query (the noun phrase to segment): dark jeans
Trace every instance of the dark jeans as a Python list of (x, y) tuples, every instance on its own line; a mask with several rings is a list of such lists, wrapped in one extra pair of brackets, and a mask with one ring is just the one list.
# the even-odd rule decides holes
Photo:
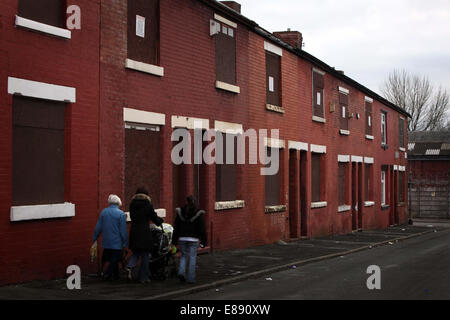
[(109, 264), (105, 272), (104, 271), (103, 279), (107, 280), (112, 279), (119, 279), (119, 267), (118, 265), (122, 258), (122, 250), (106, 249), (103, 250), (102, 261), (102, 269), (108, 261)]
[(134, 250), (133, 253), (132, 257), (131, 257), (127, 266), (128, 268), (133, 269), (137, 264), (140, 257), (141, 259), (141, 263), (139, 271), (139, 281), (144, 281), (149, 280), (149, 257), (150, 253), (148, 251)]

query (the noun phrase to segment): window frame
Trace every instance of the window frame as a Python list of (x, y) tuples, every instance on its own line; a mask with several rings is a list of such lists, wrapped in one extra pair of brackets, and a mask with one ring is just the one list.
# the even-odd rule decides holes
[[(65, 104), (65, 111), (68, 103), (76, 103), (76, 88), (28, 80), (19, 78), (8, 77), (8, 94), (15, 96), (17, 95), (21, 98), (34, 98), (41, 101), (48, 100), (51, 102), (61, 102)], [(13, 222), (43, 219), (69, 218), (75, 216), (75, 205), (69, 202), (65, 202), (61, 204), (28, 205), (24, 206), (12, 206), (10, 211), (10, 221)], [(68, 181), (64, 179), (64, 187), (68, 186)], [(68, 138), (68, 137), (64, 136), (64, 147)], [(69, 135), (69, 130), (65, 130), (64, 135)], [(69, 167), (64, 162), (65, 170)], [(64, 161), (67, 159), (66, 155), (64, 155)], [(66, 179), (66, 171), (63, 178)]]
[(367, 97), (366, 96), (364, 100), (365, 106), (365, 119), (366, 117), (365, 126), (366, 138), (372, 138), (371, 140), (373, 140), (373, 134), (374, 134), (373, 129), (373, 103), (373, 99)]
[[(349, 182), (350, 184), (349, 176), (350, 168), (349, 164), (349, 160), (347, 161), (338, 161), (338, 184), (337, 182), (338, 190), (338, 200), (339, 212), (348, 211), (350, 210), (349, 199)], [(343, 181), (340, 181), (342, 177)]]
[[(216, 85), (217, 88), (235, 93), (239, 93), (237, 89), (237, 26), (232, 26), (229, 24), (216, 19), (214, 20), (220, 27), (220, 31), (215, 36), (215, 61), (216, 83), (225, 84), (233, 87), (227, 90), (227, 86), (223, 85), (219, 86)], [(231, 45), (232, 44), (231, 52), (232, 50), (232, 63), (231, 74), (226, 73), (230, 72), (229, 61), (222, 62), (227, 59), (227, 54), (230, 55), (226, 48)], [(232, 30), (232, 35), (230, 35), (230, 30)], [(228, 32), (224, 33), (225, 28)]]
[[(279, 168), (278, 172), (274, 175), (264, 175), (265, 182), (264, 180), (265, 188), (265, 207), (273, 207), (280, 206), (282, 202), (282, 196), (281, 198), (282, 190), (282, 160), (282, 149), (275, 147), (266, 146), (265, 151), (268, 157), (271, 157), (273, 149), (278, 149), (279, 155)], [(268, 185), (274, 183), (272, 182), (276, 182), (276, 188), (274, 189), (269, 188)], [(274, 192), (274, 194), (269, 194), (269, 192)], [(267, 167), (268, 167), (272, 164), (268, 164)]]
[(339, 95), (339, 127), (341, 131), (341, 134), (346, 133), (347, 136), (350, 133), (349, 128), (349, 90), (339, 87), (338, 93)]
[[(151, 159), (142, 155), (136, 161), (135, 156), (137, 152), (131, 151), (135, 148), (140, 152), (144, 152), (148, 155), (148, 147), (142, 148), (143, 143), (150, 143), (150, 145), (155, 147), (154, 150), (161, 150), (162, 142), (162, 132), (161, 125), (146, 123), (137, 123), (129, 121), (125, 121), (124, 126), (124, 185), (125, 199), (123, 203), (125, 209), (128, 210), (131, 199), (135, 192), (136, 186), (145, 186), (148, 190), (152, 198), (152, 203), (156, 209), (160, 206), (162, 195), (159, 189), (163, 179), (162, 172), (163, 163), (162, 162), (162, 154), (157, 155), (153, 155)], [(137, 173), (129, 175), (128, 167), (139, 168)], [(144, 173), (151, 176), (139, 182)], [(142, 169), (143, 164), (147, 165), (146, 171)], [(144, 161), (136, 166), (136, 162)], [(128, 159), (131, 154), (133, 159)], [(145, 181), (152, 181), (150, 182), (143, 182)]]
[(372, 203), (374, 199), (374, 192), (373, 173), (374, 167), (373, 163), (366, 163), (368, 162), (364, 163), (364, 191), (365, 189), (364, 196), (364, 201), (367, 203)]
[(380, 115), (381, 133), (381, 142), (382, 146), (387, 146), (388, 142), (387, 129), (387, 112), (385, 111), (381, 111)]
[[(279, 108), (282, 108), (282, 57), (279, 55), (270, 51), (266, 50), (265, 53), (265, 59), (266, 67), (265, 71), (266, 79), (266, 106), (268, 105)], [(270, 78), (274, 79), (273, 80), (273, 91), (270, 90)]]
[(386, 206), (387, 204), (387, 179), (386, 181), (387, 175), (387, 170), (383, 168), (381, 170), (381, 204), (382, 206)]
[[(327, 206), (326, 195), (326, 158), (326, 151), (322, 152), (314, 151), (314, 145), (311, 145), (311, 182), (310, 186), (311, 188), (311, 205), (312, 209), (325, 207)], [(313, 170), (318, 167), (318, 172)], [(318, 185), (315, 184), (318, 183)]]
[(401, 116), (399, 116), (399, 149), (402, 151), (406, 151), (405, 146), (405, 119)]
[[(223, 158), (223, 163), (216, 163), (215, 166), (216, 178), (215, 182), (216, 182), (215, 202), (218, 203), (230, 202), (237, 201), (238, 197), (238, 175), (237, 152), (237, 144), (238, 134), (226, 133), (217, 132), (222, 134)], [(227, 136), (233, 136), (234, 152), (234, 157), (233, 164), (227, 164)], [(230, 173), (232, 176), (232, 180), (234, 183), (230, 192), (229, 189), (223, 190), (224, 183), (221, 177), (230, 177)], [(232, 194), (232, 197), (228, 196)]]
[[(313, 121), (317, 122), (326, 123), (325, 112), (325, 89), (324, 91), (325, 85), (325, 73), (319, 70), (313, 68), (312, 71), (312, 107)], [(320, 93), (320, 104), (317, 103), (319, 99), (317, 98)], [(318, 113), (316, 112), (320, 105), (321, 111)], [(317, 76), (319, 79), (314, 78)]]
[[(67, 166), (66, 159), (67, 152), (66, 142), (68, 131), (66, 127), (66, 117), (67, 103), (60, 101), (53, 101), (23, 96), (13, 96), (12, 143), (12, 155), (13, 159), (12, 176), (12, 207), (29, 206), (37, 206), (59, 204), (65, 203), (66, 175)], [(32, 156), (35, 166), (39, 158), (46, 163), (47, 167), (34, 168), (25, 164)], [(39, 144), (46, 148), (26, 146), (31, 140), (23, 138), (31, 135), (35, 139), (42, 139)], [(21, 191), (24, 185), (28, 187), (35, 187), (35, 192), (29, 190)], [(34, 157), (32, 152), (40, 152), (45, 152), (39, 157)], [(51, 165), (51, 170), (47, 165), (53, 161), (58, 163)], [(45, 150), (49, 145), (56, 148), (51, 150)], [(59, 184), (57, 185), (46, 185), (50, 182)], [(48, 176), (41, 176), (49, 172), (53, 173)], [(32, 113), (27, 116), (23, 113)], [(31, 198), (26, 196), (32, 194)], [(26, 151), (21, 151), (24, 147)], [(39, 190), (39, 198), (37, 195)]]
[[(152, 0), (144, 5), (140, 2), (133, 0), (127, 0), (127, 57), (125, 63), (125, 68), (161, 77), (164, 77), (164, 68), (160, 66), (161, 62), (161, 52), (160, 39), (161, 35), (160, 28), (160, 0)], [(137, 16), (145, 18), (145, 28), (144, 32), (145, 36), (143, 38), (136, 34), (137, 28), (136, 22)], [(142, 13), (146, 10), (153, 10), (153, 17), (150, 12)]]

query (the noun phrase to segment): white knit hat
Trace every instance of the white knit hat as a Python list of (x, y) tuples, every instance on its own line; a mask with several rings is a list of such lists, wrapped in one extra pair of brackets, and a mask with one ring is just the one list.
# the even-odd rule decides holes
[(109, 195), (108, 199), (108, 203), (111, 204), (115, 204), (119, 206), (119, 207), (123, 205), (122, 204), (121, 199), (116, 195), (113, 194)]

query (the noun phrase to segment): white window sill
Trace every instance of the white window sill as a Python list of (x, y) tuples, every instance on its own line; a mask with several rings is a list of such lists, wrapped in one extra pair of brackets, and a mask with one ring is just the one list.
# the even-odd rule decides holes
[(269, 104), (266, 104), (266, 110), (282, 114), (285, 114), (285, 110), (281, 107)]
[(311, 207), (312, 209), (321, 208), (327, 207), (327, 203), (326, 201), (324, 202), (315, 202), (311, 203)]
[(10, 212), (10, 221), (13, 222), (33, 220), (50, 219), (62, 218), (75, 217), (75, 205), (71, 203), (63, 203), (61, 204), (38, 205), (22, 206), (17, 206), (11, 207)]
[(23, 79), (18, 78), (8, 77), (8, 93), (14, 95), (20, 95), (20, 96), (57, 101), (68, 103), (76, 103), (76, 90), (75, 88), (57, 85), (34, 81)]
[(351, 206), (349, 205), (342, 205), (338, 207), (338, 211), (339, 213), (346, 212), (351, 210)]
[(350, 155), (338, 155), (338, 163), (349, 163), (350, 161)]
[(325, 154), (327, 153), (327, 147), (325, 146), (311, 144), (311, 146), (310, 148), (312, 153)]
[(403, 152), (406, 152), (406, 149), (401, 147), (398, 149)]
[(287, 206), (285, 205), (279, 205), (275, 206), (265, 206), (265, 213), (272, 213), (285, 212), (287, 208)]
[(373, 201), (365, 201), (365, 204), (364, 202), (365, 207), (371, 207), (375, 205), (375, 202)]
[(312, 119), (314, 122), (325, 123), (326, 123), (326, 119), (321, 117), (315, 116), (313, 116)]
[(66, 29), (61, 28), (38, 22), (33, 20), (27, 19), (16, 15), (15, 24), (16, 27), (22, 27), (27, 29), (44, 33), (65, 39), (71, 39), (71, 31)]
[(289, 150), (294, 150), (303, 151), (307, 151), (309, 150), (309, 146), (308, 143), (293, 141), (288, 141), (288, 146)]
[(128, 108), (123, 108), (123, 118), (124, 122), (128, 122), (135, 123), (153, 125), (160, 126), (164, 126), (166, 122), (166, 115), (164, 114), (145, 111)]
[(215, 205), (215, 210), (218, 211), (233, 209), (237, 209), (244, 208), (245, 206), (245, 201), (241, 200), (237, 200), (235, 201), (216, 202)]
[[(158, 217), (162, 218), (166, 218), (166, 209), (155, 209), (156, 214), (157, 212)], [(126, 216), (126, 220), (127, 222), (131, 222), (130, 213), (128, 212), (124, 212)]]
[(374, 136), (370, 135), (366, 135), (366, 139), (369, 140), (374, 140)]
[(164, 76), (164, 68), (159, 66), (154, 65), (136, 61), (130, 59), (126, 59), (125, 66), (128, 69), (130, 69), (157, 76), (162, 77)]
[(215, 82), (215, 86), (218, 90), (219, 89), (233, 93), (238, 94), (240, 93), (240, 87), (235, 85), (229, 84), (221, 81), (217, 81)]
[(340, 131), (340, 135), (349, 136), (350, 135), (350, 131), (349, 130), (345, 130), (341, 129)]

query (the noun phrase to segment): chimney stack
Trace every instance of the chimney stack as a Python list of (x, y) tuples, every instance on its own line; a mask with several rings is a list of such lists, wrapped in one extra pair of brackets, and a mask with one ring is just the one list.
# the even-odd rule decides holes
[(302, 33), (301, 33), (297, 31), (292, 31), (289, 27), (288, 30), (289, 31), (277, 32), (272, 33), (278, 38), (287, 43), (293, 47), (298, 49), (302, 49), (303, 43), (303, 38)]
[(241, 12), (241, 5), (238, 3), (234, 1), (221, 1), (221, 3), (227, 6), (240, 14)]

